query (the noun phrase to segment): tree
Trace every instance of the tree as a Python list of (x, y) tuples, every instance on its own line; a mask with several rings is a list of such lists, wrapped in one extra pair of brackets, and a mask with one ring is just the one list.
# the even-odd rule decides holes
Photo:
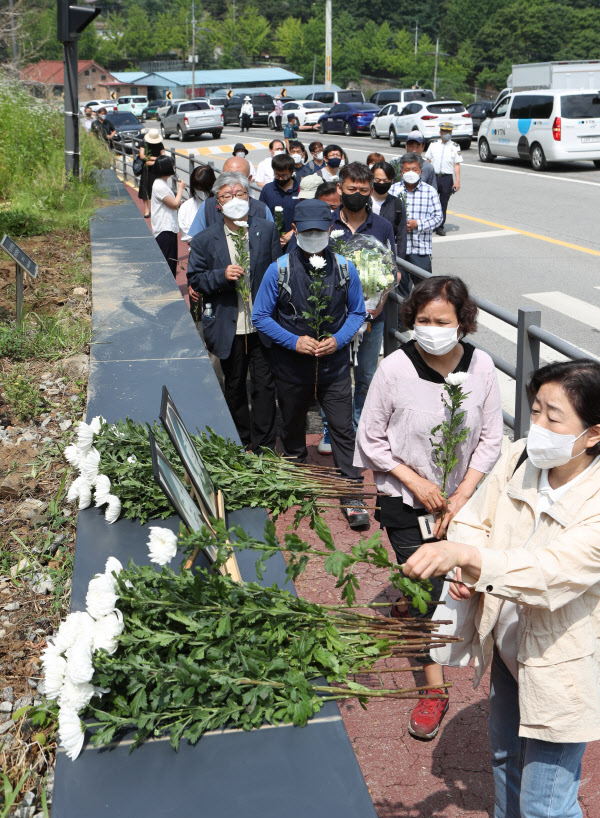
[(271, 27), (267, 19), (263, 15), (259, 14), (256, 8), (252, 6), (248, 6), (237, 22), (237, 30), (236, 32), (239, 43), (245, 54), (251, 57), (255, 57), (259, 55), (268, 48), (271, 41)]
[(147, 15), (141, 7), (137, 5), (130, 5), (128, 11), (123, 32), (123, 40), (124, 56), (135, 59), (143, 59), (153, 57), (157, 50), (154, 32)]

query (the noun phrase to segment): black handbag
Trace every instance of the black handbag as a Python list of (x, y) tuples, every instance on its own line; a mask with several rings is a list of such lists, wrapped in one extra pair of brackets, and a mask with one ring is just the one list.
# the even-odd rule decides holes
[(143, 170), (144, 166), (144, 160), (139, 157), (134, 158), (132, 167), (135, 177), (140, 176)]

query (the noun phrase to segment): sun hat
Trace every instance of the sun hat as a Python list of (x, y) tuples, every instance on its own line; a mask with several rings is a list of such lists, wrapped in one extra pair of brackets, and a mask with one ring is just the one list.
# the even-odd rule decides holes
[(298, 194), (298, 199), (313, 199), (317, 189), (323, 182), (323, 178), (316, 174), (312, 174), (302, 177)]
[(150, 144), (157, 144), (161, 142), (162, 138), (160, 133), (158, 129), (150, 129), (144, 137), (144, 141)]

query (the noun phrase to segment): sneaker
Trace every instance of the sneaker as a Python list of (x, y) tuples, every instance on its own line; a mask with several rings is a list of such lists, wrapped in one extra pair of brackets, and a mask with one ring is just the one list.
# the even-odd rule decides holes
[(442, 237), (446, 236), (446, 232), (444, 228), (445, 227), (439, 227), (434, 230), (435, 234)]
[(431, 740), (437, 735), (441, 722), (449, 707), (449, 699), (433, 699), (427, 698), (427, 694), (443, 694), (445, 690), (439, 689), (429, 689), (423, 696), (413, 711), (410, 718), (408, 728), (411, 735), (420, 739)]
[(323, 435), (318, 445), (317, 449), (319, 454), (330, 455), (332, 454), (332, 449), (329, 436), (329, 431), (327, 426), (323, 431)]
[(369, 514), (363, 501), (357, 499), (347, 498), (342, 498), (340, 502), (345, 506), (341, 510), (349, 524), (350, 528), (359, 528), (370, 525)]

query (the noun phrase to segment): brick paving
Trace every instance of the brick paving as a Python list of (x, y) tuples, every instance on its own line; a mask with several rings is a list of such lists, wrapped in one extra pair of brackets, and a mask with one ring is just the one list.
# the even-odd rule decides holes
[[(446, 670), (446, 680), (452, 683), (449, 708), (438, 736), (431, 742), (417, 741), (410, 736), (406, 727), (413, 705), (411, 701), (372, 701), (365, 712), (357, 703), (344, 702), (339, 705), (343, 719), (378, 814), (379, 818), (479, 818), (493, 815), (493, 788), (487, 736), (489, 673), (477, 690), (473, 690), (473, 672), (471, 668)], [(596, 742), (587, 748), (583, 762), (580, 804), (585, 818), (600, 818), (600, 745)], [(325, 604), (336, 604), (340, 598), (334, 580), (324, 573), (318, 561), (312, 561), (296, 585), (299, 594), (308, 600)], [(365, 567), (356, 573), (360, 580), (359, 603), (393, 601), (396, 594), (387, 581), (385, 572)], [(331, 508), (324, 514), (338, 547), (349, 549), (366, 534), (351, 531), (339, 510)], [(425, 684), (422, 673), (386, 674), (386, 684), (396, 687)], [(188, 254), (188, 247), (180, 241), (177, 284), (188, 302), (184, 262)], [(331, 465), (331, 458), (317, 454), (318, 434), (308, 434), (309, 461), (322, 465)], [(276, 525), (280, 538), (292, 521), (293, 512), (279, 518)], [(308, 542), (318, 542), (307, 523), (302, 523), (298, 533)], [(128, 187), (130, 194), (142, 213), (143, 208), (135, 190)], [(378, 529), (373, 520), (369, 535)], [(393, 557), (393, 553), (384, 534), (384, 541)]]

